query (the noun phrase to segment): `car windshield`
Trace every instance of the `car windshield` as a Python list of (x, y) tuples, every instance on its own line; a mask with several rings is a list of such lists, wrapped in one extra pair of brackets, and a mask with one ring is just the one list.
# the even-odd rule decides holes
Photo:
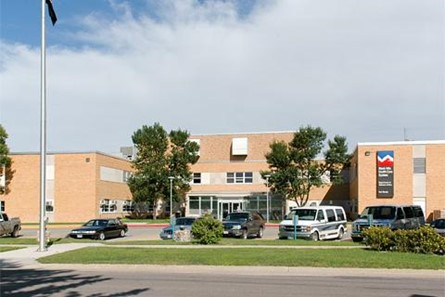
[(108, 220), (91, 220), (89, 221), (82, 226), (84, 226), (88, 227), (99, 226), (106, 226), (108, 222)]
[(298, 215), (298, 220), (309, 221), (314, 221), (317, 213), (317, 210), (315, 209), (293, 209), (287, 216), (288, 219), (291, 219), (294, 215)]
[(368, 218), (368, 214), (372, 214), (374, 220), (375, 219), (379, 219), (384, 220), (393, 219), (395, 218), (396, 208), (391, 206), (379, 206), (375, 207), (368, 207), (364, 209), (360, 216), (362, 218)]
[(176, 224), (177, 225), (184, 225), (188, 226), (192, 225), (195, 220), (196, 219), (190, 218), (178, 218), (177, 217), (175, 225)]
[(227, 215), (225, 219), (223, 220), (228, 221), (247, 221), (248, 217), (249, 219), (249, 214), (247, 213), (232, 213), (228, 215)]

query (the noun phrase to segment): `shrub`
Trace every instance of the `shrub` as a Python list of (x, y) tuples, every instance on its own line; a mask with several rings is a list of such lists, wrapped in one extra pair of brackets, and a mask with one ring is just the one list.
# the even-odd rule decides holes
[(194, 240), (201, 244), (214, 244), (221, 240), (223, 233), (223, 226), (221, 222), (214, 218), (210, 215), (204, 215), (203, 219), (196, 220), (193, 224), (191, 229)]
[(371, 227), (363, 231), (364, 243), (374, 249), (379, 251), (383, 251), (390, 250), (393, 245), (394, 247), (394, 235), (392, 231), (389, 227)]
[(386, 227), (372, 227), (364, 231), (363, 230), (364, 243), (373, 249), (381, 251), (390, 251), (409, 252), (429, 254), (433, 253), (438, 254), (444, 254), (445, 250), (445, 238), (441, 236), (432, 228), (428, 226), (423, 226), (419, 228), (407, 230), (399, 230), (393, 231)]

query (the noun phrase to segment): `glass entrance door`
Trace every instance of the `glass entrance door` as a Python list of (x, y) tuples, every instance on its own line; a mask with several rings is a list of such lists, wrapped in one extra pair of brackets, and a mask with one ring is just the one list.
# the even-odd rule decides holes
[(218, 219), (222, 220), (230, 213), (238, 211), (242, 211), (244, 208), (244, 204), (242, 200), (232, 200), (230, 201), (222, 201), (218, 202)]

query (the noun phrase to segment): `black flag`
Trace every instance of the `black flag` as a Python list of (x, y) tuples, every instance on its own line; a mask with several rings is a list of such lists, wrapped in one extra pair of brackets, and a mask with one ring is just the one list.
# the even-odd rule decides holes
[(52, 0), (46, 0), (46, 3), (48, 7), (49, 16), (50, 16), (53, 26), (54, 26), (57, 20), (57, 16), (56, 15), (52, 4)]

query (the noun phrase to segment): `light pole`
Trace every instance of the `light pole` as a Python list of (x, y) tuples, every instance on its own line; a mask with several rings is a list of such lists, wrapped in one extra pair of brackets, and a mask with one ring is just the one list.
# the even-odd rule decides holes
[(172, 210), (173, 206), (172, 201), (172, 187), (173, 189), (172, 185), (174, 178), (173, 176), (169, 176), (168, 178), (170, 181), (170, 220), (172, 223)]
[(266, 176), (265, 174), (266, 182), (267, 191), (266, 198), (266, 222), (269, 223), (269, 205), (270, 207), (269, 202), (269, 180), (270, 176), (268, 173)]

